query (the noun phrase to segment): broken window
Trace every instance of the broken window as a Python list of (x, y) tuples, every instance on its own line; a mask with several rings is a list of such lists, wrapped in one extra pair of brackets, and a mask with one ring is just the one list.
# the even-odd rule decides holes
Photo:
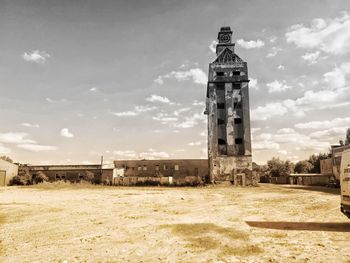
[(216, 72), (216, 75), (219, 76), (224, 76), (224, 72)]
[(159, 165), (156, 165), (155, 170), (158, 171), (159, 171)]
[(143, 167), (144, 172), (145, 171), (147, 170), (147, 166), (145, 164)]
[(165, 163), (163, 166), (163, 170), (167, 170), (167, 165)]
[(243, 139), (241, 138), (236, 138), (235, 140), (235, 144), (242, 144), (243, 143)]
[(218, 119), (218, 125), (225, 124), (225, 120), (222, 119)]
[(55, 176), (56, 180), (59, 180), (60, 178), (59, 174), (56, 174)]
[(241, 124), (242, 123), (242, 119), (240, 118), (235, 118), (234, 120), (234, 124)]
[(142, 167), (140, 166), (138, 166), (138, 171), (141, 171), (142, 169)]
[(234, 109), (241, 109), (242, 107), (241, 108), (241, 103), (239, 102), (234, 102)]
[(218, 142), (218, 144), (221, 145), (226, 145), (226, 141), (224, 139), (220, 139), (219, 137)]
[(217, 109), (225, 109), (225, 103), (217, 103)]
[(232, 74), (233, 75), (237, 76), (238, 75), (239, 76), (240, 75), (240, 71), (233, 71)]
[(241, 88), (241, 84), (239, 83), (233, 83), (233, 89), (240, 89)]
[(179, 165), (175, 164), (174, 167), (174, 168), (177, 172), (179, 169)]

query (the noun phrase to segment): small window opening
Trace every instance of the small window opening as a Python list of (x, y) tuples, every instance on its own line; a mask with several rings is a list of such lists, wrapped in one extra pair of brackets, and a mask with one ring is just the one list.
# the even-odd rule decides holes
[(225, 109), (225, 103), (217, 103), (217, 109)]
[(225, 121), (222, 119), (218, 119), (218, 125), (225, 124)]
[(141, 171), (142, 169), (142, 167), (140, 166), (138, 166), (138, 171)]
[(179, 169), (179, 165), (176, 164), (174, 167), (174, 168), (177, 172)]
[(156, 165), (155, 170), (158, 171), (159, 171), (159, 165)]
[(218, 139), (218, 144), (221, 145), (226, 145), (226, 141), (222, 139)]
[(143, 167), (144, 172), (145, 171), (147, 170), (147, 166), (145, 164)]
[(235, 124), (241, 124), (242, 123), (242, 119), (240, 118), (235, 118), (234, 121)]
[(234, 108), (237, 109), (241, 109), (241, 103), (237, 102), (234, 102)]
[(224, 76), (224, 72), (216, 72), (216, 75), (219, 76)]
[(233, 89), (240, 89), (241, 87), (242, 86), (238, 83), (234, 83), (233, 85)]
[(240, 71), (233, 71), (232, 74), (233, 75), (237, 76), (238, 75), (239, 76), (240, 75)]
[(242, 144), (243, 143), (243, 139), (241, 138), (236, 138), (235, 140), (235, 144)]

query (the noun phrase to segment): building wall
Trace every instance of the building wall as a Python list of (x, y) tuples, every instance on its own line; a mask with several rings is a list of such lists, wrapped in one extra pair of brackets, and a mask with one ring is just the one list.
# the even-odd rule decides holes
[(320, 170), (321, 174), (328, 175), (333, 175), (332, 158), (327, 158), (329, 159), (320, 160)]
[(171, 160), (118, 160), (114, 161), (115, 167), (118, 170), (123, 169), (123, 177), (131, 177), (136, 178), (145, 177), (152, 178), (171, 177), (175, 180), (182, 178), (188, 177), (199, 178), (204, 181), (208, 178), (208, 160), (202, 159), (175, 159)]
[(39, 171), (43, 172), (48, 178), (50, 182), (61, 180), (64, 180), (72, 182), (78, 182), (86, 179), (88, 175), (93, 175), (93, 182), (111, 182), (113, 175), (113, 169), (102, 169), (102, 176), (101, 173), (101, 165), (28, 165), (29, 171), (33, 178), (37, 175)]
[(1, 176), (0, 177), (0, 186), (4, 186), (9, 184), (9, 182), (14, 176), (18, 175), (18, 165), (0, 159), (0, 171), (3, 171)]

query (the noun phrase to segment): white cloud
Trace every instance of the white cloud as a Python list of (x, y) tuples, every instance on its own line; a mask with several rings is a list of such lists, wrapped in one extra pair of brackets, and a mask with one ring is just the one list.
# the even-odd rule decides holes
[(188, 107), (184, 108), (181, 108), (177, 110), (175, 110), (173, 114), (176, 116), (178, 116), (183, 113), (188, 111), (192, 109)]
[(0, 144), (0, 154), (7, 154), (11, 152), (11, 149)]
[(35, 152), (46, 151), (56, 150), (58, 148), (54, 146), (43, 145), (31, 144), (20, 144), (16, 146), (19, 148), (21, 148), (26, 150)]
[(208, 46), (211, 51), (211, 52), (216, 53), (216, 46), (218, 43), (218, 41), (217, 40), (213, 40), (209, 46)]
[(30, 139), (26, 139), (26, 138), (28, 135), (27, 133), (17, 132), (10, 132), (6, 133), (0, 133), (0, 142), (7, 143), (21, 144), (30, 143), (36, 143), (35, 141)]
[(344, 118), (336, 118), (332, 120), (320, 121), (315, 121), (300, 123), (295, 124), (294, 127), (301, 129), (326, 129), (341, 126), (350, 126), (350, 117), (346, 117)]
[(280, 65), (276, 68), (280, 70), (285, 70), (285, 66), (281, 65)]
[(339, 89), (343, 88), (346, 84), (346, 78), (349, 73), (350, 75), (350, 62), (345, 62), (347, 63), (343, 63), (338, 67), (333, 68), (333, 70), (324, 74), (324, 82), (328, 84), (330, 88), (335, 89)]
[(286, 81), (284, 80), (281, 82), (277, 81), (279, 80), (273, 80), (275, 81), (265, 84), (269, 87), (268, 91), (269, 93), (278, 92), (284, 91), (291, 88), (291, 86), (286, 85)]
[(310, 49), (313, 48), (321, 50), (324, 52), (336, 55), (340, 54), (344, 54), (350, 51), (350, 17), (347, 12), (342, 12), (342, 16), (332, 19), (325, 19), (319, 18), (313, 19), (310, 26), (308, 27), (301, 24), (294, 25), (290, 27), (285, 35), (287, 42), (294, 43), (297, 47)]
[(288, 107), (287, 109), (282, 103), (278, 102), (271, 102), (273, 103), (268, 103), (263, 106), (259, 106), (255, 109), (252, 110), (252, 120), (266, 120), (272, 117), (277, 116), (281, 116), (285, 115), (288, 111)]
[(317, 52), (310, 53), (306, 53), (302, 56), (302, 60), (303, 59), (309, 63), (309, 64), (313, 64), (317, 63), (317, 59), (319, 58), (320, 52), (321, 51), (315, 51)]
[(205, 103), (202, 101), (194, 100), (192, 104), (194, 106), (205, 106)]
[[(329, 140), (330, 138), (341, 139), (345, 138), (346, 130), (349, 127), (342, 126), (344, 127), (335, 127), (328, 129), (322, 129), (322, 130), (311, 133), (310, 132), (310, 137), (312, 138)], [(337, 142), (336, 140), (335, 142)]]
[(195, 126), (200, 122), (202, 122), (206, 120), (206, 116), (204, 114), (200, 114), (196, 113), (191, 116), (187, 116), (184, 121), (176, 124), (175, 125), (176, 128), (191, 128)]
[(159, 159), (168, 158), (171, 156), (167, 153), (162, 151), (157, 151), (153, 149), (148, 149), (148, 150), (143, 152), (137, 153), (136, 151), (130, 150), (120, 151), (122, 150), (114, 151), (113, 150), (113, 154), (119, 157), (133, 159)]
[(155, 80), (154, 78), (154, 82), (160, 85), (162, 85), (164, 82), (162, 76), (158, 76)]
[(267, 58), (276, 56), (281, 50), (282, 52), (282, 48), (278, 47), (274, 46), (276, 47), (272, 47), (270, 51), (266, 56)]
[(140, 115), (141, 113), (148, 112), (158, 109), (158, 107), (154, 106), (150, 106), (146, 105), (146, 106), (139, 105), (134, 107), (134, 110), (130, 111), (120, 112), (110, 112), (114, 115), (120, 117), (131, 117)]
[(174, 104), (174, 103), (170, 101), (167, 97), (163, 97), (158, 95), (152, 94), (151, 96), (146, 98), (146, 101), (153, 102), (158, 102), (168, 104)]
[(238, 39), (237, 42), (237, 44), (246, 49), (260, 48), (264, 46), (266, 44), (261, 40), (259, 39), (255, 41), (254, 40), (248, 41), (246, 41), (242, 39)]
[(48, 58), (50, 58), (50, 54), (49, 54), (44, 51), (35, 50), (30, 53), (26, 53), (26, 51), (22, 56), (25, 61), (38, 63), (39, 64), (45, 64)]
[(99, 89), (97, 87), (93, 87), (89, 89), (89, 91), (94, 92), (98, 91)]
[(189, 80), (193, 81), (196, 84), (206, 85), (208, 80), (207, 76), (204, 71), (199, 68), (193, 68), (186, 71), (173, 71), (170, 73), (162, 76), (158, 76), (154, 81), (159, 84), (161, 85), (164, 83), (164, 79), (175, 79), (180, 82), (184, 81)]
[(257, 79), (251, 78), (250, 77), (249, 86), (251, 88), (257, 90), (259, 89), (258, 84), (258, 83)]
[(187, 144), (190, 146), (198, 146), (202, 145), (202, 142), (200, 141), (195, 141), (197, 142), (191, 142)]
[(74, 136), (69, 130), (68, 128), (62, 128), (60, 132), (60, 135), (63, 137), (69, 138), (73, 138)]
[(268, 140), (265, 140), (261, 141), (253, 142), (252, 146), (253, 150), (261, 150), (259, 151), (266, 150), (276, 150), (280, 149), (280, 145), (278, 143)]
[(159, 121), (163, 124), (169, 123), (170, 121), (170, 123), (174, 122), (178, 120), (178, 118), (165, 113), (161, 113), (163, 112), (159, 113), (155, 116), (152, 117), (153, 120)]
[(275, 36), (273, 36), (269, 38), (269, 40), (271, 43), (275, 43), (277, 39), (277, 37)]
[(21, 123), (22, 126), (27, 127), (35, 128), (39, 128), (39, 125), (38, 124), (26, 123)]

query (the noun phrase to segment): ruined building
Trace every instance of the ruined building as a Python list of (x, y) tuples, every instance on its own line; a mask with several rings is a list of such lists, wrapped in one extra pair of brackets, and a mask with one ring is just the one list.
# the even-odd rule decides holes
[(250, 125), (249, 99), (248, 82), (249, 84), (247, 65), (234, 51), (235, 44), (232, 41), (232, 32), (230, 27), (222, 27), (218, 35), (218, 43), (216, 47), (216, 53), (217, 57), (213, 62), (209, 64), (209, 72), (207, 89), (206, 108), (205, 112), (208, 116), (208, 151), (210, 182), (230, 181), (236, 185), (252, 185), (256, 183), (252, 174), (251, 138)]

